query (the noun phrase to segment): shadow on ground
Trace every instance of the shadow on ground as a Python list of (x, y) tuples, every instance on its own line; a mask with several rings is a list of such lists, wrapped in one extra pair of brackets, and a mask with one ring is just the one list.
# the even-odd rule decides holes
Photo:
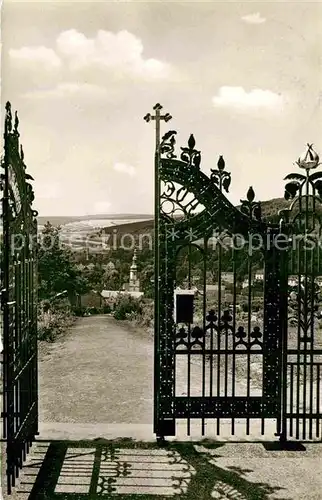
[[(272, 498), (268, 496), (282, 489), (279, 487), (273, 487), (266, 484), (247, 481), (244, 475), (252, 471), (248, 468), (232, 467), (228, 470), (219, 467), (211, 461), (207, 452), (198, 452), (194, 443), (186, 443), (173, 442), (160, 446), (156, 443), (146, 443), (120, 439), (113, 441), (97, 439), (93, 441), (67, 441), (37, 442), (24, 469), (16, 489), (19, 497), (31, 500), (65, 500), (111, 498), (130, 500), (146, 500), (170, 498), (181, 498), (189, 500), (231, 499), (236, 500), (258, 500)], [(202, 441), (202, 450), (221, 448), (225, 443), (208, 444)]]

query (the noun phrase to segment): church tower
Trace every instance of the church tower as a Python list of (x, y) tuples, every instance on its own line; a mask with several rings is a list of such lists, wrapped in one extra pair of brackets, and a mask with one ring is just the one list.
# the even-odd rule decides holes
[(138, 250), (134, 249), (132, 264), (130, 268), (130, 270), (129, 291), (136, 292), (136, 291), (140, 291), (140, 283), (138, 279), (137, 272), (137, 262), (136, 264), (137, 256), (137, 251)]

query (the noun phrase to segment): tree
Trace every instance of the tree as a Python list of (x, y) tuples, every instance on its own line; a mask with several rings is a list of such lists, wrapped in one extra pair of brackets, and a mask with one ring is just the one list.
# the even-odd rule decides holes
[(143, 291), (145, 296), (151, 298), (153, 298), (154, 294), (154, 265), (152, 264), (148, 264), (141, 270), (140, 275), (140, 279), (141, 291)]
[(119, 290), (119, 282), (118, 271), (114, 268), (116, 267), (107, 267), (103, 274), (102, 281), (104, 288), (108, 290)]
[(39, 283), (38, 293), (40, 300), (49, 299), (53, 298), (56, 294), (66, 290), (70, 299), (73, 300), (76, 294), (83, 294), (90, 290), (89, 283), (82, 277), (81, 272), (77, 269), (76, 264), (73, 260), (71, 251), (61, 245), (59, 238), (60, 229), (47, 222), (43, 229), (38, 250), (38, 285)]

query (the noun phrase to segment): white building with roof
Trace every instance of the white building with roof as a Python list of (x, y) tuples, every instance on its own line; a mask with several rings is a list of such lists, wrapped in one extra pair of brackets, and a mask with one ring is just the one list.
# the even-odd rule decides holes
[[(138, 278), (137, 271), (138, 273), (137, 266), (137, 251), (135, 248), (132, 263), (130, 269), (130, 275), (128, 283), (124, 284), (123, 289), (119, 291), (111, 290), (103, 290), (100, 295), (106, 300), (110, 301), (114, 301), (119, 294), (124, 295), (126, 294), (131, 296), (134, 298), (139, 298), (144, 295), (140, 290), (140, 282)], [(106, 266), (109, 266), (109, 270), (111, 271), (115, 270), (115, 265), (111, 262)]]

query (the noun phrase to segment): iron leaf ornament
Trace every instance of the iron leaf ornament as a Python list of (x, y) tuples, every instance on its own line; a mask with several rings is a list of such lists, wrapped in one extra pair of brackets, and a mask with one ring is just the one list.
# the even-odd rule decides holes
[(188, 147), (181, 147), (182, 152), (180, 157), (183, 162), (187, 163), (187, 165), (195, 168), (199, 170), (201, 161), (201, 154), (199, 150), (194, 149), (196, 143), (193, 134), (191, 134), (188, 141)]
[(249, 219), (254, 219), (260, 221), (262, 217), (261, 203), (256, 201), (255, 203), (254, 199), (255, 201), (255, 194), (254, 190), (252, 186), (250, 186), (246, 195), (247, 199), (245, 200), (240, 200), (241, 202), (241, 209), (240, 207), (241, 212), (251, 218)]
[(176, 142), (175, 140), (175, 136), (177, 132), (173, 130), (171, 130), (164, 134), (164, 135), (161, 140), (160, 147), (160, 153), (161, 155), (165, 155), (168, 159), (176, 158), (176, 155), (174, 154), (174, 150)]
[(210, 178), (219, 188), (222, 193), (223, 188), (228, 194), (231, 181), (231, 173), (225, 171), (225, 161), (222, 155), (220, 155), (217, 164), (217, 169), (211, 169), (211, 174)]
[[(285, 200), (290, 200), (294, 198), (299, 191), (301, 187), (301, 182), (297, 181), (293, 181), (288, 183), (285, 185), (285, 191), (284, 196)], [(304, 177), (304, 181), (305, 183), (305, 179)]]

